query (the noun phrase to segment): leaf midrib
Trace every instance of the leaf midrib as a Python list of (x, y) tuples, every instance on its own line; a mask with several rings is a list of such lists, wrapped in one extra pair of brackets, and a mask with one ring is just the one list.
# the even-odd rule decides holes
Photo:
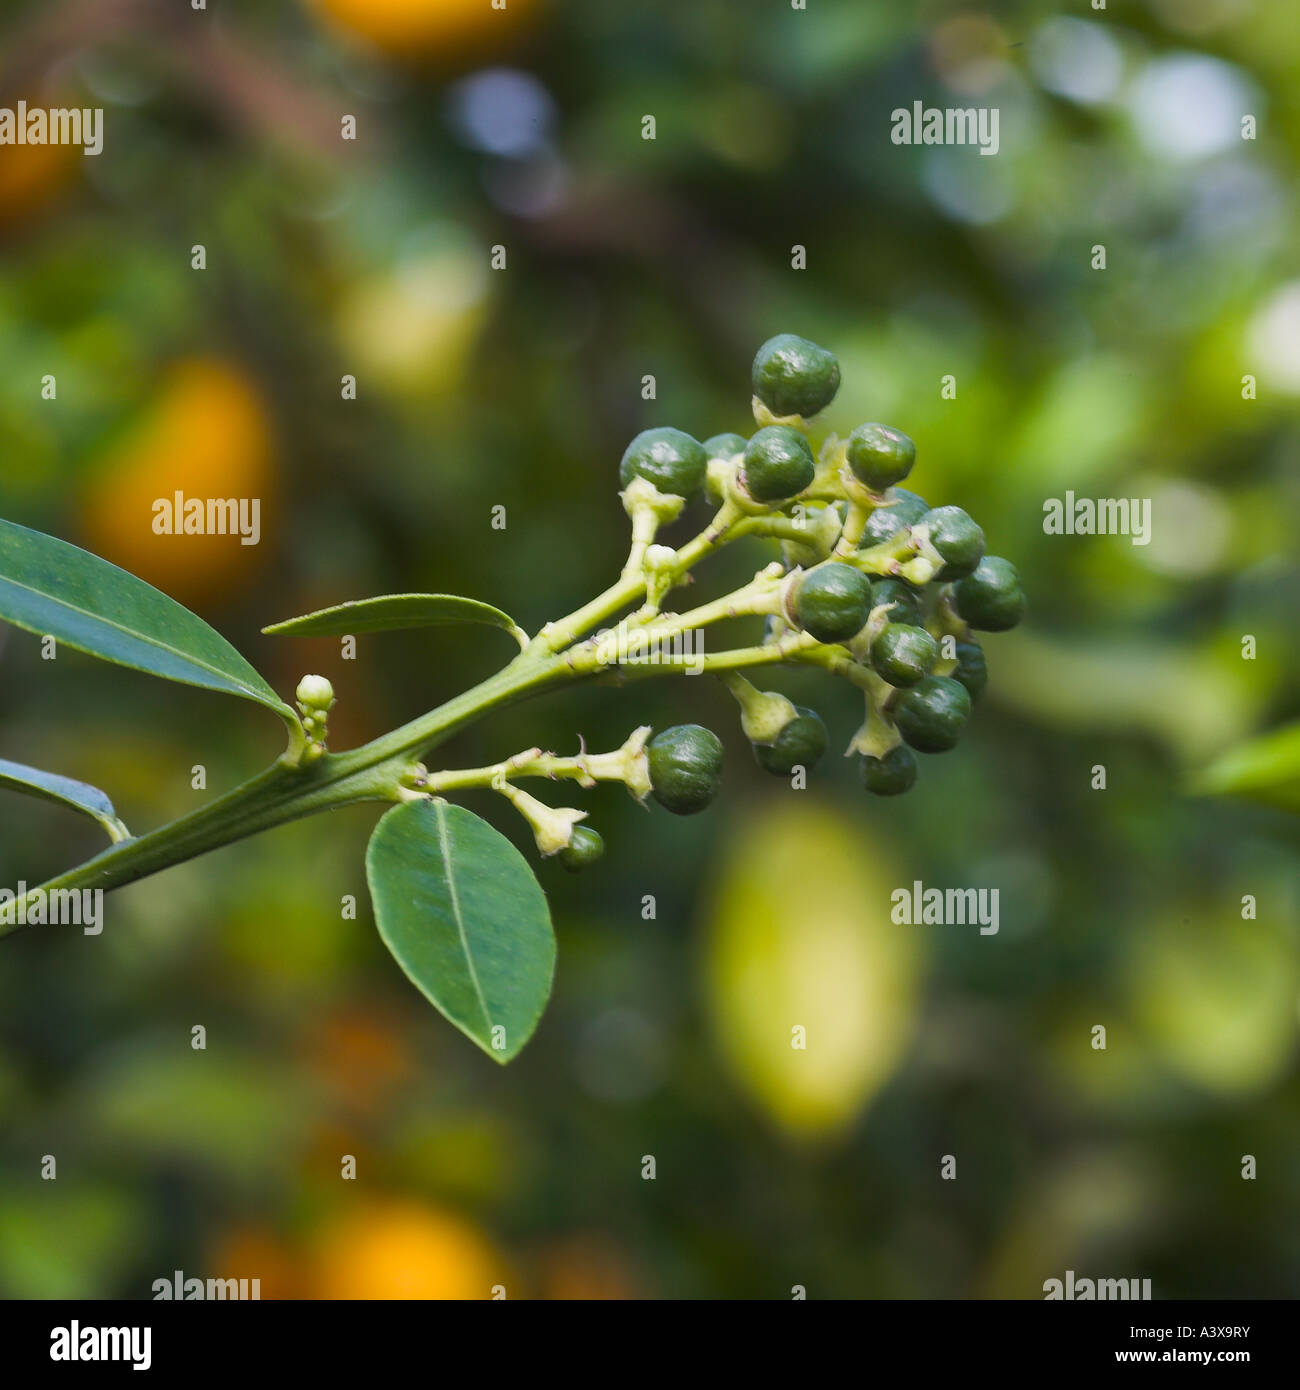
[(439, 846), (446, 869), (449, 894), (462, 948), (483, 1019), (489, 1031), (493, 1025), (486, 998), (479, 981), (469, 941), (466, 935), (456, 882), (455, 868), (448, 841), (445, 803), (434, 803), (438, 822)]

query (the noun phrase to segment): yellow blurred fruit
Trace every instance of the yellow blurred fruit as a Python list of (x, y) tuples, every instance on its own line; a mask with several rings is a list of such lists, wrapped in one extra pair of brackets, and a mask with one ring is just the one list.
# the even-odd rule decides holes
[(733, 832), (708, 929), (708, 989), (718, 1043), (739, 1082), (781, 1128), (807, 1138), (830, 1134), (850, 1123), (895, 1071), (914, 1033), (924, 944), (920, 930), (891, 922), (891, 893), (898, 871), (876, 867), (893, 861), (880, 836), (865, 851), (862, 833), (840, 809), (802, 795), (787, 802), (772, 801)]
[(1288, 925), (1262, 915), (1260, 920), (1241, 920), (1234, 905), (1208, 915), (1200, 905), (1188, 907), (1186, 916), (1175, 915), (1149, 924), (1131, 940), (1126, 986), (1139, 1040), (1172, 1070), (1204, 1090), (1225, 1097), (1255, 1095), (1278, 1083), (1293, 1065), (1296, 1049), (1296, 1001), (1300, 991), (1300, 974)]
[(317, 1247), (314, 1286), (315, 1296), (327, 1300), (373, 1300), (406, 1299), (457, 1300), (493, 1298), (493, 1285), (506, 1285), (505, 1265), (477, 1229), (459, 1217), (412, 1202), (392, 1201), (373, 1205), (341, 1219), (325, 1231)]
[[(276, 495), (272, 426), (260, 391), (239, 366), (213, 357), (179, 360), (167, 372), (157, 392), (136, 422), (96, 463), (81, 501), (79, 531), (85, 547), (188, 604), (241, 592), (257, 577), (275, 521)], [(239, 534), (164, 534), (155, 530), (156, 504), (165, 501), (174, 512), (177, 492), (186, 500), (233, 499), (247, 503), (246, 520), (258, 520), (258, 544), (244, 545)]]
[(507, 0), (503, 8), (494, 8), (490, 0), (307, 0), (311, 7), (344, 32), (361, 38), (395, 56), (432, 55), (442, 56), (482, 45), (498, 37), (507, 37), (518, 30), (518, 22), (533, 8), (534, 0)]
[(450, 394), (456, 390), (486, 314), (488, 283), (485, 254), (476, 245), (455, 241), (385, 272), (358, 281), (343, 297), (339, 311), (339, 331), (344, 344), (366, 374), (392, 390), (425, 399), (431, 394)]

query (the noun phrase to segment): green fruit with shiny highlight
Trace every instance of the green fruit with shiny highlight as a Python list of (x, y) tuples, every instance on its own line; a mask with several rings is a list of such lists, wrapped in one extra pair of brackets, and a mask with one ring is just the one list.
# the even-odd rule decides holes
[(838, 390), (840, 379), (838, 362), (833, 354), (808, 340), (792, 334), (780, 334), (763, 343), (755, 357), (751, 374), (753, 393), (775, 416), (814, 416), (829, 404)]
[(984, 651), (978, 643), (971, 642), (956, 643), (955, 654), (957, 665), (950, 675), (965, 687), (970, 695), (972, 702), (978, 701), (984, 690), (987, 683), (987, 667)]
[(712, 731), (697, 725), (680, 725), (666, 729), (652, 739), (646, 748), (652, 794), (659, 803), (674, 814), (687, 815), (702, 811), (714, 798), (720, 786), (723, 752), (722, 743)]
[(919, 624), (923, 615), (921, 594), (904, 581), (888, 577), (883, 577), (872, 581), (871, 608), (888, 605), (888, 621), (893, 622)]
[(884, 796), (897, 795), (907, 791), (916, 783), (918, 768), (915, 756), (905, 744), (899, 744), (882, 758), (864, 756), (861, 761), (860, 772), (864, 787), (874, 794)]
[(811, 483), (815, 474), (815, 465), (811, 449), (805, 436), (789, 426), (768, 426), (756, 432), (745, 447), (741, 475), (744, 488), (755, 501), (766, 502), (783, 501), (798, 494)]
[(846, 459), (855, 477), (872, 492), (880, 493), (907, 477), (915, 462), (916, 450), (914, 442), (899, 430), (879, 423), (867, 423), (856, 428), (849, 437), (846, 448)]
[(974, 629), (1000, 633), (1013, 628), (1024, 618), (1027, 602), (1018, 572), (1011, 562), (999, 556), (985, 556), (972, 573), (958, 582), (953, 589), (954, 605), (959, 615)]
[(928, 503), (921, 497), (905, 489), (891, 488), (886, 495), (887, 505), (877, 507), (868, 518), (861, 543), (861, 548), (868, 548), (889, 540), (905, 527), (918, 523), (930, 510)]
[(950, 505), (932, 509), (920, 523), (928, 528), (930, 542), (944, 560), (943, 565), (935, 577), (942, 581), (960, 579), (974, 572), (984, 554), (985, 543), (982, 529), (962, 508)]
[(620, 465), (620, 483), (626, 488), (636, 476), (651, 483), (662, 493), (691, 498), (698, 492), (704, 480), (709, 456), (699, 442), (683, 431), (670, 427), (660, 427), (642, 431), (628, 445)]
[(949, 677), (928, 676), (906, 691), (893, 707), (892, 715), (902, 736), (913, 749), (926, 753), (946, 752), (956, 745), (971, 712), (971, 697), (963, 684)]
[(932, 635), (922, 627), (901, 623), (888, 623), (872, 642), (870, 654), (873, 667), (888, 683), (898, 687), (912, 686), (928, 674), (938, 655), (938, 644)]
[(798, 627), (821, 642), (838, 643), (847, 641), (857, 634), (865, 624), (871, 608), (871, 584), (859, 569), (837, 561), (828, 561), (809, 570), (798, 579), (793, 598), (793, 617)]
[(828, 742), (828, 734), (824, 723), (817, 711), (796, 705), (796, 716), (781, 729), (773, 743), (767, 745), (755, 743), (753, 747), (756, 760), (765, 770), (776, 775), (789, 775), (799, 765), (810, 771), (825, 753)]
[(747, 442), (744, 436), (736, 433), (722, 433), (705, 440), (702, 446), (708, 459), (718, 458), (729, 459), (744, 453)]
[(602, 837), (595, 831), (579, 824), (573, 827), (569, 844), (559, 851), (556, 857), (566, 870), (576, 873), (596, 862), (603, 856), (605, 847)]

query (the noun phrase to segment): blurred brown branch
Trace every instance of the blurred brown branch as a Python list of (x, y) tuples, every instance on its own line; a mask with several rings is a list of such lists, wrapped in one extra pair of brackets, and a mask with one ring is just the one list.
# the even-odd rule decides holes
[(220, 119), (251, 134), (288, 143), (315, 154), (339, 153), (338, 104), (288, 73), (283, 65), (257, 51), (211, 11), (197, 11), (160, 0), (69, 0), (62, 4), (39, 8), (10, 35), (0, 67), (0, 93), (25, 95), (59, 81), (59, 70), (83, 51), (128, 41), (160, 58), (178, 84), (202, 98)]

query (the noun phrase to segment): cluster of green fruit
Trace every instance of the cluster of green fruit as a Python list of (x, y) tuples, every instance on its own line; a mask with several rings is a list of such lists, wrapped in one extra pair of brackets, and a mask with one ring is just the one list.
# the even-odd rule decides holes
[[(726, 433), (701, 442), (676, 428), (652, 428), (636, 436), (623, 456), (619, 475), (624, 488), (640, 477), (662, 493), (689, 499), (702, 491), (737, 515), (798, 517), (812, 535), (827, 533), (808, 518), (832, 508), (835, 538), (820, 558), (788, 537), (783, 542), (788, 577), (779, 614), (768, 619), (768, 642), (792, 630), (840, 651), (867, 695), (869, 718), (854, 746), (860, 753), (863, 785), (881, 796), (906, 792), (917, 779), (915, 752), (934, 754), (953, 748), (986, 682), (985, 658), (974, 631), (998, 632), (1013, 628), (1025, 614), (1026, 599), (1016, 568), (1006, 559), (985, 554), (984, 533), (959, 506), (931, 507), (922, 497), (899, 486), (914, 468), (916, 446), (902, 431), (876, 423), (861, 424), (844, 441), (830, 434), (814, 454), (808, 421), (828, 406), (839, 388), (840, 370), (833, 354), (804, 339), (784, 333), (762, 345), (753, 363), (754, 413), (760, 427), (750, 438)], [(705, 808), (718, 788), (723, 746), (710, 730), (687, 724), (661, 732), (648, 746), (654, 797), (671, 811), (687, 815)], [(789, 711), (783, 726), (752, 742), (759, 765), (779, 776), (813, 765), (825, 751), (828, 733), (818, 713), (769, 694)]]

